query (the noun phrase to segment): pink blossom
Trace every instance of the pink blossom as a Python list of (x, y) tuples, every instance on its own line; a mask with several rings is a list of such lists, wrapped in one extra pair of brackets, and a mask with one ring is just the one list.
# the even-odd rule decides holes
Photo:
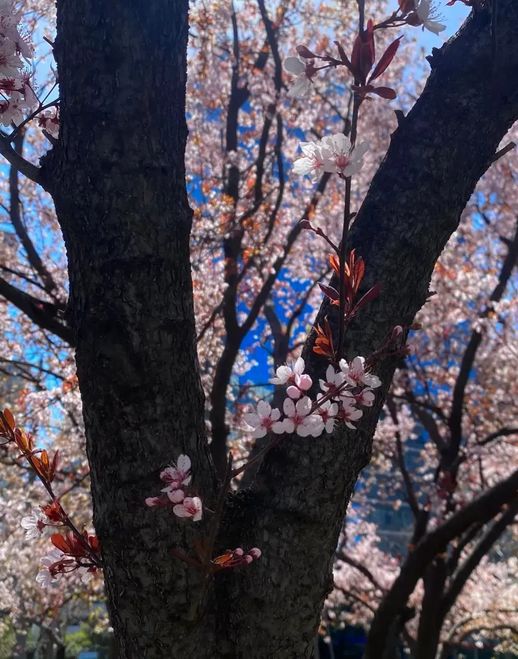
[(181, 487), (189, 485), (192, 479), (191, 471), (191, 460), (187, 455), (181, 454), (178, 458), (177, 463), (163, 470), (160, 474), (160, 479), (168, 485), (160, 491), (167, 493), (174, 490), (181, 489)]
[(178, 490), (174, 490), (170, 491), (167, 492), (167, 496), (170, 501), (175, 504), (183, 502), (185, 498), (185, 494), (183, 490), (179, 489)]
[(367, 143), (364, 142), (353, 148), (348, 137), (342, 133), (322, 138), (321, 142), (327, 155), (324, 165), (324, 171), (331, 173), (337, 173), (345, 177), (349, 177), (359, 173), (363, 164), (363, 158), (369, 147)]
[(64, 555), (59, 549), (53, 549), (45, 556), (40, 561), (42, 567), (40, 569), (36, 577), (36, 581), (42, 588), (46, 588), (57, 581), (55, 576), (51, 569), (53, 565), (61, 560)]
[(339, 410), (338, 404), (331, 401), (332, 400), (326, 400), (317, 410), (317, 414), (319, 414), (321, 418), (324, 425), (325, 432), (332, 433), (334, 428), (336, 418), (338, 414)]
[(176, 516), (183, 518), (192, 518), (193, 522), (202, 520), (203, 509), (202, 500), (198, 497), (186, 497), (181, 504), (178, 504), (173, 507), (173, 511)]
[[(340, 418), (345, 424), (349, 428), (354, 430), (356, 427), (352, 422), (359, 420), (363, 416), (363, 412), (357, 409), (354, 405), (354, 399), (344, 399), (340, 413)], [(347, 403), (348, 400), (351, 403)]]
[(368, 388), (363, 388), (359, 393), (354, 395), (355, 400), (357, 405), (361, 405), (367, 407), (372, 407), (375, 399), (375, 395), (373, 391)]
[(279, 431), (279, 425), (275, 423), (278, 422), (281, 416), (280, 411), (276, 408), (272, 409), (268, 403), (264, 401), (259, 401), (256, 412), (245, 414), (244, 417), (245, 422), (254, 430), (253, 435), (254, 438), (259, 438), (263, 437), (272, 429), (275, 433), (274, 425)]
[(294, 364), (285, 364), (276, 369), (276, 376), (270, 380), (271, 383), (277, 385), (286, 385), (284, 384), (295, 382), (295, 377), (300, 376), (304, 373), (305, 363), (303, 359), (299, 357)]
[(163, 501), (162, 497), (149, 497), (145, 499), (145, 503), (148, 507), (152, 507), (159, 506), (163, 503)]
[(284, 431), (289, 434), (296, 432), (300, 437), (306, 437), (310, 435), (317, 436), (321, 434), (324, 425), (320, 416), (316, 414), (311, 414), (312, 402), (309, 397), (305, 396), (295, 403), (289, 398), (285, 399), (283, 406), (283, 410), (286, 417), (284, 420)]
[(339, 388), (344, 384), (345, 380), (345, 375), (340, 371), (336, 371), (332, 365), (328, 365), (326, 372), (326, 379), (324, 380), (320, 379), (319, 383), (321, 389), (324, 394), (328, 394), (333, 397), (337, 397), (340, 395)]
[(321, 144), (314, 142), (301, 142), (300, 147), (303, 153), (303, 156), (295, 160), (293, 166), (294, 173), (298, 175), (304, 175), (308, 174), (317, 177), (326, 170), (323, 168), (325, 167), (326, 159), (329, 154), (323, 149)]
[(372, 388), (376, 388), (381, 386), (381, 380), (376, 376), (365, 371), (365, 358), (357, 355), (348, 365), (345, 359), (340, 360), (340, 368), (345, 375), (347, 380), (351, 385), (356, 386), (365, 385)]

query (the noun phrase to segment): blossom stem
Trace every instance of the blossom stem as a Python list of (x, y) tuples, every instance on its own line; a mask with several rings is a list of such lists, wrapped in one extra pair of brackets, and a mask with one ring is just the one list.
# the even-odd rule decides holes
[[(351, 216), (351, 177), (346, 177), (345, 182), (345, 187), (344, 210), (341, 243), (340, 241), (339, 276), (339, 335), (337, 348), (336, 361), (338, 361), (342, 356), (345, 331), (345, 273), (346, 251), (346, 242)], [(353, 101), (350, 135), (351, 147), (353, 149), (356, 142), (359, 111), (362, 99), (355, 94)]]

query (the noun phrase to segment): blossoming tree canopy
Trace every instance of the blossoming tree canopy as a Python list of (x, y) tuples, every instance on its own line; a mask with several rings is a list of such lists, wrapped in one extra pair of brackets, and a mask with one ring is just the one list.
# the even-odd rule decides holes
[[(6, 310), (3, 350), (9, 405), (0, 417), (6, 476), (13, 499), (6, 517), (19, 531), (4, 547), (24, 542), (47, 546), (41, 557), (25, 556), (24, 573), (44, 589), (40, 597), (57, 607), (78, 590), (98, 597), (101, 571), (106, 581), (109, 611), (122, 656), (190, 656), (205, 646), (206, 656), (223, 656), (230, 645), (244, 656), (257, 656), (257, 634), (267, 655), (308, 656), (330, 580), (329, 564), (338, 543), (336, 590), (325, 607), (327, 625), (343, 602), (371, 630), (366, 656), (379, 657), (401, 638), (420, 659), (460, 637), (469, 576), (476, 567), (497, 574), (486, 556), (515, 518), (516, 475), (495, 461), (493, 451), (513, 462), (513, 420), (495, 404), (501, 385), (489, 363), (483, 337), (508, 368), (514, 309), (508, 294), (516, 251), (512, 222), (514, 197), (508, 193), (510, 146), (498, 146), (517, 114), (517, 98), (494, 82), (495, 53), (508, 81), (516, 78), (518, 9), (508, 0), (494, 13), (491, 2), (468, 2), (473, 14), (457, 37), (430, 58), (432, 74), (420, 99), (422, 68), (410, 42), (417, 27), (438, 36), (446, 27), (437, 2), (402, 0), (391, 14), (382, 2), (362, 2), (350, 13), (340, 3), (320, 5), (317, 25), (314, 2), (247, 0), (238, 8), (216, 0), (191, 7), (190, 74), (186, 84), (187, 1), (169, 0), (163, 7), (93, 2), (86, 8), (58, 0), (58, 34), (44, 37), (56, 60), (60, 84), (35, 69), (41, 35), (34, 18), (45, 14), (45, 3), (0, 3), (1, 149), (11, 168), (2, 185), (10, 231), (1, 243), (0, 293)], [(359, 470), (369, 461), (374, 430), (385, 399), (371, 477), (396, 469), (415, 522), (407, 558), (395, 559), (377, 546), (368, 496), (357, 494), (368, 542), (353, 542), (340, 528)], [(431, 298), (428, 284), (435, 263), (476, 183), (489, 170), (466, 211), (457, 242), (436, 269), (437, 295)], [(430, 590), (444, 553), (452, 553), (442, 573), (443, 608), (432, 612)], [(408, 450), (424, 432), (425, 442), (415, 473), (409, 473)], [(8, 605), (12, 621), (35, 615), (25, 604)], [(96, 531), (85, 513), (90, 471)], [(191, 136), (186, 148), (184, 104), (185, 84)], [(61, 228), (65, 240), (70, 281), (57, 237)], [(185, 185), (186, 174), (194, 213), (193, 232)], [(356, 597), (369, 603), (370, 616), (358, 610)], [(458, 116), (459, 99), (467, 99), (461, 122)], [(420, 331), (413, 317), (423, 304)], [(415, 329), (413, 354), (406, 336)], [(419, 611), (407, 621), (409, 602)], [(207, 428), (202, 384), (207, 396)]]

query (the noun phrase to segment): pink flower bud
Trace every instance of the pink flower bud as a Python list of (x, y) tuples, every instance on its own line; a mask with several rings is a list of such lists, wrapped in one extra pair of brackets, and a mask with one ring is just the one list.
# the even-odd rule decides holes
[(306, 374), (303, 374), (299, 376), (298, 386), (302, 391), (306, 391), (310, 389), (312, 385), (312, 380), (310, 376)]
[(160, 497), (149, 497), (145, 499), (145, 503), (148, 507), (152, 507), (156, 506), (160, 504)]
[(248, 553), (255, 561), (261, 557), (262, 553), (260, 549), (256, 547), (250, 549)]
[(288, 396), (293, 399), (295, 400), (299, 399), (301, 395), (301, 391), (300, 390), (297, 386), (291, 385), (286, 390)]
[(240, 557), (244, 555), (244, 550), (241, 548), (239, 547), (234, 550), (234, 555)]
[(253, 557), (248, 554), (246, 554), (247, 555), (244, 555), (243, 559), (247, 565), (253, 562)]

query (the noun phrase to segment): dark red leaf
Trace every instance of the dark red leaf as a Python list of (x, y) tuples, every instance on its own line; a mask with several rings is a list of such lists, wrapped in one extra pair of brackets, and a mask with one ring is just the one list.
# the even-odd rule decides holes
[(335, 44), (338, 50), (340, 57), (342, 61), (352, 73), (354, 73), (351, 61), (350, 61), (345, 52), (345, 51), (342, 46), (338, 41), (334, 41)]
[(377, 87), (371, 89), (370, 92), (375, 94), (385, 99), (392, 100), (397, 97), (396, 91), (391, 88), (387, 87)]
[(296, 50), (299, 56), (305, 59), (308, 59), (317, 58), (318, 56), (307, 48), (305, 45), (297, 45)]
[(372, 81), (384, 73), (392, 61), (398, 49), (402, 37), (401, 36), (389, 45), (383, 54), (373, 71), (369, 79), (369, 82)]
[(381, 287), (379, 283), (377, 283), (370, 289), (365, 293), (355, 306), (354, 312), (356, 313), (367, 304), (372, 301), (378, 297), (381, 291)]
[(319, 283), (319, 286), (322, 291), (327, 297), (333, 301), (339, 301), (339, 294), (337, 290), (335, 288)]

